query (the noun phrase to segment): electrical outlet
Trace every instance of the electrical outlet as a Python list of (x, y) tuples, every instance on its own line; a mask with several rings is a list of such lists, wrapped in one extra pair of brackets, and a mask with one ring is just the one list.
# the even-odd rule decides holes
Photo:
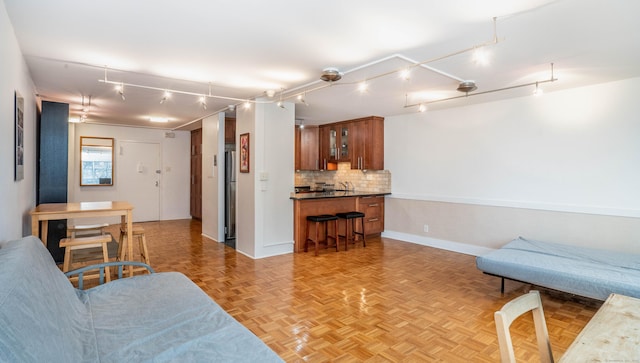
[(424, 227), (423, 228), (424, 232), (429, 232), (429, 226), (428, 224), (424, 224)]

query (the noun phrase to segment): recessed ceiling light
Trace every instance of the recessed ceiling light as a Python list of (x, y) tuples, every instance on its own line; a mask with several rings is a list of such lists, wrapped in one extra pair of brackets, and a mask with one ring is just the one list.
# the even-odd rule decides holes
[(149, 121), (154, 122), (162, 123), (166, 123), (170, 120), (169, 119), (165, 117), (161, 117), (151, 116), (150, 118), (149, 116)]

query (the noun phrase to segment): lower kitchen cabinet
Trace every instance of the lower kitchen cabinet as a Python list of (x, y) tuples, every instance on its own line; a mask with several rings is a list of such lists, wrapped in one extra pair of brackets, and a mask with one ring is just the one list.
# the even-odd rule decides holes
[[(365, 214), (364, 222), (365, 226), (365, 231), (367, 235), (374, 235), (382, 233), (384, 230), (384, 207), (385, 197), (381, 194), (376, 196), (369, 196), (359, 197), (357, 210)], [(358, 223), (357, 230), (359, 231), (360, 227)]]

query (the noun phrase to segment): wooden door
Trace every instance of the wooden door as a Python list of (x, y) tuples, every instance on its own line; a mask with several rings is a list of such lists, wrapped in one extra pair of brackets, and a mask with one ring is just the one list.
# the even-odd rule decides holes
[(202, 215), (202, 129), (198, 129), (191, 132), (191, 167), (190, 204), (190, 213), (193, 219), (201, 219)]

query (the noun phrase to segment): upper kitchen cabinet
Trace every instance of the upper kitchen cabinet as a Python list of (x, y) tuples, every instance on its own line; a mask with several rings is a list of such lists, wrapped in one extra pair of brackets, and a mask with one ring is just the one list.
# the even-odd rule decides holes
[[(374, 116), (322, 125), (318, 128), (319, 148), (319, 170), (337, 170), (337, 162), (350, 162), (351, 169), (368, 170), (384, 170), (384, 118)], [(298, 168), (296, 163), (296, 170), (318, 170), (316, 169), (308, 169)]]
[(384, 170), (384, 118), (375, 116), (374, 116), (349, 121), (349, 130), (351, 134), (350, 159), (352, 169), (367, 170)]
[(319, 147), (319, 128), (316, 126), (308, 126), (304, 127), (296, 126), (295, 129), (295, 170), (303, 170), (307, 171), (312, 170), (320, 170)]

